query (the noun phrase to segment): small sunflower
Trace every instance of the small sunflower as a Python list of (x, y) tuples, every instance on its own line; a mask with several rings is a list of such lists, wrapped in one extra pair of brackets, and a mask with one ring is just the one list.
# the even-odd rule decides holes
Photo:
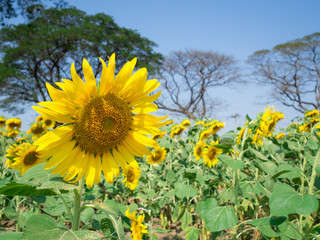
[(210, 146), (208, 146), (204, 152), (203, 156), (204, 160), (204, 164), (208, 166), (209, 168), (213, 167), (218, 163), (218, 159), (217, 156), (221, 154), (223, 152), (222, 149), (214, 147), (216, 146), (213, 146), (218, 144), (218, 141), (215, 142), (212, 142)]
[(285, 133), (281, 133), (279, 134), (274, 138), (278, 139), (281, 139), (285, 137)]
[(0, 117), (0, 128), (3, 127), (5, 127), (6, 123), (6, 119), (2, 117)]
[(305, 114), (305, 117), (314, 117), (319, 116), (319, 111), (317, 110), (313, 110), (308, 112)]
[(46, 126), (43, 123), (39, 122), (40, 123), (33, 124), (29, 130), (28, 129), (27, 134), (32, 134), (32, 139), (36, 139), (40, 137), (47, 132)]
[(182, 126), (190, 126), (191, 124), (190, 120), (188, 119), (183, 120), (180, 124)]
[(64, 180), (76, 182), (85, 177), (87, 187), (91, 188), (94, 183), (100, 183), (102, 170), (107, 181), (111, 184), (119, 175), (119, 166), (125, 171), (129, 163), (136, 163), (135, 156), (142, 157), (150, 153), (147, 147), (156, 147), (157, 142), (146, 135), (155, 135), (161, 132), (158, 128), (164, 126), (167, 122), (162, 122), (166, 117), (158, 117), (148, 114), (159, 109), (153, 102), (160, 96), (161, 92), (149, 96), (161, 84), (155, 79), (147, 81), (147, 71), (145, 67), (132, 74), (136, 63), (136, 58), (124, 65), (115, 77), (115, 56), (113, 53), (109, 60), (108, 66), (101, 58), (102, 70), (98, 85), (92, 69), (85, 58), (82, 66), (85, 82), (79, 77), (73, 63), (71, 67), (71, 74), (72, 80), (64, 80), (56, 83), (59, 89), (47, 84), (47, 88), (52, 101), (42, 102), (33, 108), (45, 118), (64, 124), (45, 134), (35, 142), (40, 151), (44, 151), (46, 155), (52, 156), (44, 168), (49, 169), (54, 167), (53, 172), (64, 176)]
[(12, 118), (7, 120), (6, 121), (5, 123), (7, 127), (6, 128), (7, 132), (8, 131), (16, 130), (21, 128), (21, 123), (22, 123), (20, 119), (16, 118)]
[(200, 133), (199, 141), (203, 141), (210, 137), (212, 134), (212, 130), (209, 128), (204, 130)]
[(16, 129), (12, 129), (14, 130), (7, 131), (6, 136), (9, 137), (15, 138), (20, 132), (20, 131)]
[(210, 127), (211, 131), (212, 129), (212, 134), (216, 134), (217, 132), (223, 128), (224, 128), (225, 124), (226, 123), (220, 122), (216, 121), (218, 122), (214, 122)]
[(131, 213), (130, 212), (128, 208), (125, 213), (128, 218), (132, 221), (130, 230), (132, 231), (131, 236), (132, 240), (141, 240), (144, 233), (148, 233), (147, 226), (146, 227), (143, 223), (145, 216), (144, 214), (137, 217), (137, 212), (135, 211)]
[(194, 124), (197, 126), (197, 125), (201, 125), (204, 126), (205, 122), (206, 121), (198, 121)]
[(135, 190), (138, 185), (141, 172), (140, 168), (138, 164), (134, 164), (136, 166), (133, 166), (133, 164), (130, 164), (129, 164), (126, 170), (126, 173), (123, 173), (123, 176), (125, 176), (125, 179), (122, 181), (124, 182), (126, 187), (131, 189), (132, 191)]
[(21, 145), (21, 150), (17, 153), (17, 157), (14, 158), (16, 166), (16, 168), (20, 171), (22, 176), (27, 170), (41, 163), (45, 162), (46, 158), (38, 151), (36, 150), (36, 146), (29, 143), (25, 143)]
[(16, 139), (16, 143), (19, 144), (21, 144), (27, 141), (28, 137), (24, 137)]
[(204, 142), (200, 141), (200, 143), (199, 141), (194, 149), (194, 151), (193, 155), (195, 156), (197, 162), (203, 155), (205, 144)]
[(157, 164), (161, 162), (163, 162), (166, 157), (167, 152), (166, 151), (164, 147), (157, 146), (154, 150), (154, 152), (150, 152), (152, 153), (146, 157), (146, 160), (148, 164)]
[(39, 116), (36, 118), (36, 122), (42, 122), (43, 120), (43, 116)]
[(153, 136), (152, 139), (155, 140), (159, 139), (164, 137), (165, 134), (167, 134), (167, 132), (160, 132), (160, 133)]
[(46, 128), (53, 128), (55, 126), (56, 122), (48, 118), (43, 118), (43, 122)]
[(170, 137), (173, 138), (173, 137), (181, 135), (181, 133), (187, 128), (184, 126), (178, 125), (174, 125), (170, 134)]
[(15, 143), (11, 145), (10, 145), (8, 149), (7, 147), (6, 154), (7, 162), (6, 160), (7, 168), (17, 169), (16, 166), (14, 158), (18, 156), (18, 152), (21, 150), (21, 146), (20, 146)]

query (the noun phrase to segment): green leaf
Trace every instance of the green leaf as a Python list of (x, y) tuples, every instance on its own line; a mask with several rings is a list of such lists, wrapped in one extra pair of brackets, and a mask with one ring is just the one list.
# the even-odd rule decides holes
[(282, 164), (277, 167), (277, 173), (272, 176), (272, 179), (279, 178), (287, 178), (291, 180), (294, 178), (297, 178), (301, 176), (301, 175), (296, 167), (293, 166), (288, 164)]
[(284, 216), (280, 216), (278, 217), (272, 216), (270, 219), (270, 225), (272, 226), (276, 226), (281, 224), (288, 218)]
[(186, 210), (183, 215), (180, 221), (181, 221), (181, 227), (184, 231), (187, 227), (188, 229), (189, 224), (192, 223), (192, 216), (190, 212)]
[(48, 240), (93, 240), (99, 238), (99, 233), (86, 230), (80, 230), (75, 232), (68, 230), (66, 231), (59, 228), (56, 223), (52, 218), (47, 215), (42, 214), (40, 215), (35, 215), (30, 217), (27, 222), (25, 228), (23, 235), (23, 240), (27, 240), (42, 239), (44, 236)]
[(115, 229), (111, 220), (112, 219), (106, 218), (102, 218), (104, 219), (101, 219), (100, 223), (100, 227), (104, 234), (105, 235), (110, 235), (115, 232)]
[(42, 164), (37, 165), (30, 169), (23, 175), (19, 181), (19, 182), (37, 186), (37, 189), (56, 189), (69, 191), (77, 188), (77, 184), (72, 184), (65, 181), (63, 179), (59, 174), (51, 174), (51, 170), (45, 170), (44, 167), (46, 163), (42, 163)]
[(197, 195), (198, 194), (198, 190), (190, 186), (180, 182), (175, 184), (175, 193), (177, 197), (181, 199), (185, 197), (189, 197), (191, 198)]
[(255, 156), (264, 161), (269, 161), (269, 159), (264, 155), (258, 151), (257, 151), (251, 147), (249, 146), (248, 148), (250, 152), (254, 154)]
[(224, 163), (229, 166), (234, 170), (241, 169), (243, 169), (245, 165), (243, 161), (241, 160), (235, 160), (231, 158), (231, 156), (224, 154), (222, 154), (218, 156), (218, 159)]
[(236, 225), (238, 221), (234, 211), (233, 207), (229, 206), (219, 206), (217, 200), (213, 198), (209, 198), (204, 201), (200, 201), (198, 204), (198, 209), (200, 217), (204, 219), (207, 229), (212, 232), (217, 232), (226, 229), (230, 228)]
[(193, 240), (198, 239), (200, 234), (200, 230), (197, 228), (193, 226), (189, 227), (185, 230), (185, 236), (186, 240)]
[(87, 224), (89, 223), (89, 222), (92, 218), (94, 214), (94, 210), (91, 208), (87, 208), (83, 211), (82, 212), (80, 216), (80, 220)]
[(291, 187), (287, 184), (279, 183), (275, 187), (272, 193), (270, 201), (270, 206), (271, 214), (269, 215), (276, 216), (282, 216), (287, 215), (292, 213), (303, 214), (308, 214), (312, 213), (318, 209), (319, 204), (317, 198), (312, 195), (308, 194), (303, 195), (297, 192)]
[(307, 142), (308, 147), (313, 150), (318, 150), (319, 146), (318, 145), (318, 141), (315, 141), (317, 140), (313, 138), (311, 139)]
[(4, 233), (0, 233), (0, 239), (3, 240), (22, 240), (22, 234), (24, 233), (20, 232), (8, 232)]
[(34, 186), (29, 185), (20, 183), (13, 182), (9, 182), (6, 186), (0, 188), (0, 194), (6, 195), (9, 196), (40, 196), (38, 195), (49, 196), (56, 195), (56, 194), (53, 190), (49, 189), (38, 189)]

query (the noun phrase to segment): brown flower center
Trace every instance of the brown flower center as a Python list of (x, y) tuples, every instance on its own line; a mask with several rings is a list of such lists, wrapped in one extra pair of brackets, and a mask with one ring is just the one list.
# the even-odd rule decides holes
[(118, 145), (126, 136), (131, 127), (132, 122), (131, 115), (131, 111), (127, 103), (113, 94), (110, 93), (106, 95), (93, 98), (85, 105), (81, 108), (75, 120), (73, 130), (76, 141), (82, 149), (89, 152), (98, 154), (101, 153), (106, 152)]

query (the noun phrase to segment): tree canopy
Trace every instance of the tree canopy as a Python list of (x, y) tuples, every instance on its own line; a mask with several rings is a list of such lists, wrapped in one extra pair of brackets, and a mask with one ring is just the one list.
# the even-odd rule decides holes
[(153, 72), (159, 65), (162, 59), (162, 55), (154, 51), (155, 43), (142, 36), (136, 31), (120, 27), (116, 24), (112, 17), (102, 13), (94, 15), (88, 15), (81, 11), (74, 8), (59, 9), (52, 8), (42, 11), (40, 15), (33, 20), (26, 24), (13, 25), (2, 28), (0, 32), (0, 50), (2, 53), (2, 58), (0, 64), (0, 107), (8, 111), (23, 112), (22, 104), (49, 100), (45, 85), (46, 82), (52, 84), (63, 79), (70, 79), (70, 66), (74, 61), (77, 72), (81, 75), (82, 60), (85, 58), (89, 61), (90, 65), (95, 66), (95, 75), (98, 76), (101, 70), (101, 64), (98, 58), (99, 57), (106, 61), (112, 53), (116, 53), (117, 66), (121, 66), (126, 62), (136, 57), (138, 58), (137, 67), (147, 67), (149, 72)]
[(176, 113), (181, 114), (189, 118), (195, 119), (198, 118), (209, 117), (212, 113), (213, 108), (220, 103), (212, 99), (212, 90), (217, 87), (230, 85), (231, 83), (238, 82), (240, 76), (236, 62), (233, 57), (209, 51), (189, 50), (183, 51), (176, 51), (167, 56), (160, 70), (159, 78), (162, 83), (161, 87), (164, 89), (162, 98), (157, 103), (161, 109), (167, 110)]
[(260, 83), (271, 85), (273, 89), (271, 96), (274, 99), (289, 107), (291, 107), (302, 113), (310, 109), (320, 109), (320, 33), (316, 33), (282, 44), (276, 46), (270, 50), (263, 50), (255, 52), (254, 54), (250, 56), (248, 62), (254, 67), (253, 74), (256, 80)]

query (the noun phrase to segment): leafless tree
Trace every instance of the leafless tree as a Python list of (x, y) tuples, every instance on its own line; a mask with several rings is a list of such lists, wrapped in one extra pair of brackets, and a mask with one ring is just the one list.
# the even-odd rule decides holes
[(275, 46), (272, 50), (264, 50), (256, 52), (250, 56), (248, 61), (254, 68), (253, 75), (259, 83), (267, 84), (273, 86), (271, 97), (280, 102), (286, 106), (291, 107), (302, 113), (309, 109), (320, 109), (320, 56), (320, 33), (315, 33), (296, 40)]
[(217, 101), (213, 101), (211, 89), (222, 86), (226, 86), (238, 80), (240, 76), (234, 58), (229, 56), (208, 51), (188, 50), (183, 51), (175, 51), (165, 58), (164, 62), (160, 70), (160, 76), (158, 77), (162, 84), (163, 94), (157, 103), (160, 109), (162, 109), (183, 115), (192, 119), (201, 118), (211, 115), (213, 109), (218, 103)]

